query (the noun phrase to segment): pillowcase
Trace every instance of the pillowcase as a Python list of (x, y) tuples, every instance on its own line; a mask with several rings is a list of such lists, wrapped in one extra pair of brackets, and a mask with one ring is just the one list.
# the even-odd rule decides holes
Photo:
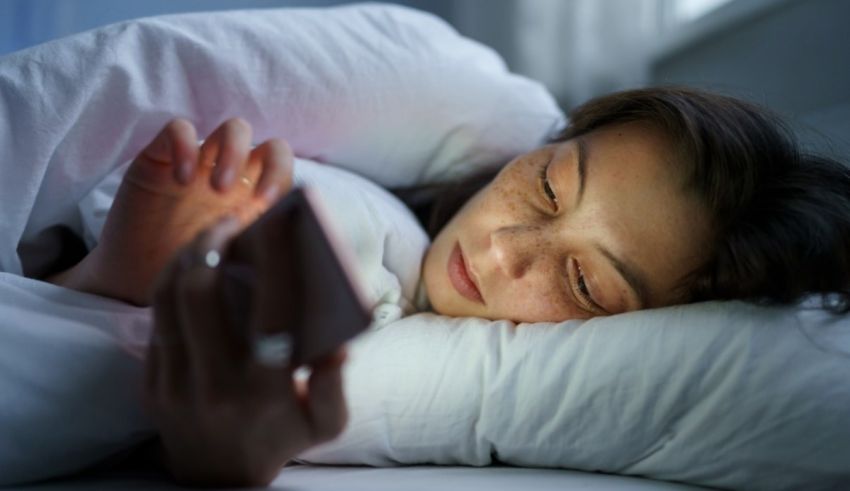
[(0, 105), (15, 118), (0, 120), (0, 194), (4, 201), (4, 220), (0, 222), (0, 271), (40, 276), (57, 257), (62, 245), (57, 228), (64, 226), (81, 236), (79, 217), (73, 211), (77, 202), (114, 168), (131, 160), (174, 116), (189, 118), (203, 137), (229, 117), (241, 116), (253, 125), (255, 142), (278, 136), (288, 140), (297, 156), (343, 166), (388, 187), (444, 179), (487, 165), (500, 164), (538, 145), (563, 122), (563, 115), (549, 93), (537, 82), (509, 73), (500, 57), (491, 49), (459, 35), (448, 24), (431, 14), (393, 5), (369, 4), (335, 8), (237, 11), (156, 17), (108, 26), (25, 50), (0, 59)]
[(634, 475), (728, 489), (786, 490), (850, 488), (850, 319), (809, 307), (765, 308), (738, 302), (708, 302), (556, 324), (515, 325), (511, 323), (420, 314), (401, 319), (354, 342), (344, 376), (351, 420), (340, 438), (300, 456), (312, 463), (373, 465), (432, 464), (486, 465), (497, 462), (523, 466), (554, 467)]

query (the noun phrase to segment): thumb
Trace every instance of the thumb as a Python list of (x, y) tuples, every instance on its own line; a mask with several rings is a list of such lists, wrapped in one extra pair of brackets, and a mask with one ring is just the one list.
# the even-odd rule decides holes
[(333, 439), (342, 432), (348, 420), (348, 412), (344, 394), (342, 371), (342, 367), (347, 356), (344, 349), (341, 349), (313, 365), (308, 385), (308, 415), (314, 443), (319, 443)]

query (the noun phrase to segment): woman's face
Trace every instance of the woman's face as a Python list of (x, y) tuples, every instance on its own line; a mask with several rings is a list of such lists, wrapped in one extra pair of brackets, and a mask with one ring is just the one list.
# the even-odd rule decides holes
[(695, 195), (684, 190), (683, 175), (676, 170), (673, 148), (658, 129), (640, 122), (608, 126), (567, 142), (548, 145), (513, 160), (457, 213), (435, 239), (424, 260), (423, 273), (429, 299), (436, 313), (454, 316), (473, 316), (522, 322), (563, 321), (680, 303), (679, 282), (706, 259), (711, 238), (710, 215)]

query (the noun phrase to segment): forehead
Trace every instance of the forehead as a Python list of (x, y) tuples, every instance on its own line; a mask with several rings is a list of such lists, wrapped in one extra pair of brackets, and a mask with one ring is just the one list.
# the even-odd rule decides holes
[[(710, 230), (707, 210), (693, 193), (685, 190), (684, 173), (676, 160), (674, 147), (661, 131), (647, 124), (630, 123), (602, 128), (581, 137), (586, 155), (587, 167), (586, 186), (579, 215), (587, 230), (616, 255), (629, 261), (647, 273), (655, 303), (664, 303), (684, 274), (699, 266), (705, 256)], [(555, 154), (565, 156), (566, 162), (577, 149), (577, 141), (560, 143)]]
[(672, 185), (684, 183), (685, 173), (676, 148), (673, 142), (662, 130), (651, 124), (642, 122), (629, 122), (605, 126), (572, 140), (558, 144), (557, 152), (575, 151), (578, 139), (583, 142), (584, 149), (593, 154), (591, 159), (595, 172), (611, 173), (612, 177), (621, 176)]

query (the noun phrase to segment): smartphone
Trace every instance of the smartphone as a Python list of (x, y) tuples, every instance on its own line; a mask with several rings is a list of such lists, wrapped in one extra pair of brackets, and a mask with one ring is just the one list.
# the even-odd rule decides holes
[(234, 325), (247, 332), (251, 321), (252, 304), (258, 283), (255, 264), (246, 248), (238, 248), (262, 227), (283, 227), (296, 281), (294, 291), (283, 292), (298, 308), (287, 317), (290, 321), (275, 335), (286, 340), (289, 364), (296, 367), (306, 364), (331, 353), (367, 328), (372, 319), (364, 294), (364, 289), (354, 267), (353, 252), (347, 249), (331, 226), (328, 214), (318, 194), (309, 187), (297, 187), (282, 198), (233, 240), (220, 265), (224, 280), (225, 305)]

